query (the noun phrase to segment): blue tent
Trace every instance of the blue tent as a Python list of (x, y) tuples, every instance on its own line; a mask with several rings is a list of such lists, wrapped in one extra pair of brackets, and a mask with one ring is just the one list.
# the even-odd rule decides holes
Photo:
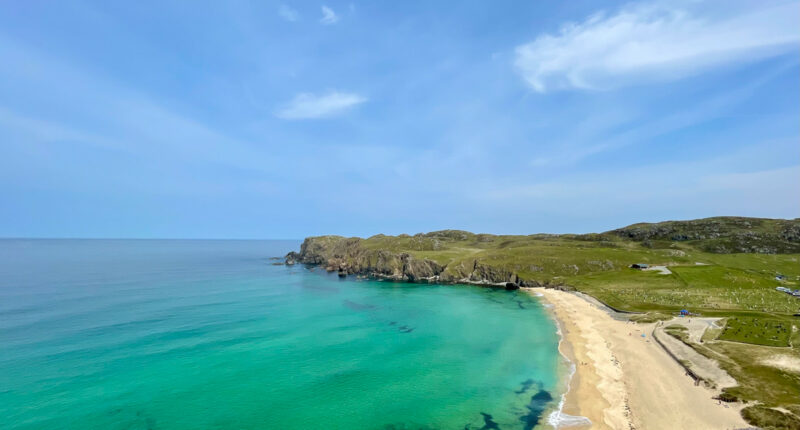
[(687, 310), (684, 309), (680, 311), (680, 314), (683, 315), (688, 315), (691, 313)]

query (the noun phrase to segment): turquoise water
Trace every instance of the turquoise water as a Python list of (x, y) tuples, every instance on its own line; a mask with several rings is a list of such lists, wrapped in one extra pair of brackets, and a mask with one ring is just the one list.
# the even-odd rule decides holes
[(5, 429), (531, 429), (544, 410), (557, 404), (559, 360), (556, 329), (540, 304), (523, 293), (464, 286), (432, 286), (346, 279), (300, 266), (276, 266), (268, 259), (298, 248), (299, 242), (272, 241), (0, 240), (0, 416)]

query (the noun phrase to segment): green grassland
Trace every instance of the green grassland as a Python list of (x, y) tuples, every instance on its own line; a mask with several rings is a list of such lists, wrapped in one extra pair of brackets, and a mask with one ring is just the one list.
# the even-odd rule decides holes
[[(563, 235), (498, 236), (450, 230), (414, 235), (387, 236), (379, 235), (366, 239), (316, 238), (335, 242), (345, 240), (365, 249), (411, 254), (414, 258), (432, 260), (459, 276), (470, 271), (479, 264), (501, 273), (514, 273), (522, 283), (557, 286), (586, 293), (618, 310), (641, 313), (634, 318), (644, 322), (667, 318), (685, 308), (696, 314), (726, 318), (724, 328), (706, 333), (702, 344), (692, 345), (702, 354), (715, 359), (740, 385), (726, 390), (726, 394), (751, 403), (744, 416), (753, 424), (767, 428), (776, 422), (800, 423), (800, 374), (763, 364), (765, 359), (778, 353), (799, 357), (800, 329), (800, 299), (775, 290), (777, 286), (800, 288), (800, 220), (776, 220), (745, 218), (712, 218), (703, 220), (635, 225), (601, 234)], [(630, 269), (633, 263), (668, 266), (670, 274)], [(685, 335), (677, 328), (670, 328), (675, 337)], [(774, 279), (779, 273), (787, 278), (782, 281)], [(787, 415), (770, 407), (791, 411)]]
[[(684, 308), (696, 312), (725, 315), (735, 312), (790, 315), (800, 310), (800, 300), (775, 290), (780, 285), (797, 288), (795, 280), (800, 276), (800, 254), (758, 254), (754, 253), (716, 254), (701, 250), (685, 242), (675, 242), (658, 248), (606, 234), (584, 236), (562, 235), (503, 236), (475, 235), (465, 232), (448, 231), (411, 236), (375, 236), (363, 241), (364, 248), (410, 253), (417, 258), (430, 259), (449, 267), (471, 267), (475, 262), (514, 273), (521, 278), (571, 287), (587, 293), (618, 309), (637, 312), (661, 311), (674, 312)], [(641, 271), (628, 268), (633, 262), (668, 266), (672, 274), (664, 275), (654, 271)], [(776, 274), (784, 274), (791, 281), (780, 283), (774, 279)]]
[[(470, 268), (477, 263), (515, 274), (521, 279), (573, 288), (589, 294), (618, 309), (627, 311), (672, 313), (684, 309), (709, 315), (775, 316), (779, 319), (791, 318), (800, 308), (800, 300), (775, 290), (777, 286), (800, 288), (800, 220), (769, 220), (746, 218), (716, 218), (683, 223), (639, 224), (607, 233), (583, 235), (556, 235), (498, 236), (449, 230), (424, 234), (392, 236), (378, 235), (359, 241), (359, 246), (369, 249), (411, 254), (416, 258), (433, 260), (451, 270)], [(632, 263), (669, 266), (671, 274), (630, 269)], [(796, 251), (788, 253), (739, 252), (735, 253), (710, 252), (736, 249), (736, 242), (743, 250)], [(778, 273), (787, 277), (781, 282), (774, 280)], [(344, 238), (326, 237), (321, 239), (335, 241)], [(759, 343), (748, 336), (749, 343)]]
[(723, 340), (770, 346), (785, 347), (789, 346), (789, 340), (792, 328), (791, 323), (781, 320), (769, 318), (743, 317), (732, 317), (727, 319), (726, 325), (718, 339)]

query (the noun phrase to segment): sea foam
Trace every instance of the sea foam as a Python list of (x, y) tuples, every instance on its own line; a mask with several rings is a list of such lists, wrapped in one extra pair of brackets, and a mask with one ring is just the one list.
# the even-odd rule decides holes
[[(557, 429), (586, 425), (590, 425), (593, 423), (587, 417), (571, 415), (564, 413), (563, 409), (565, 401), (569, 388), (567, 388), (567, 391), (562, 395), (557, 409), (552, 412), (548, 417), (548, 424)], [(569, 382), (572, 378), (576, 370), (575, 364), (570, 361), (570, 371), (569, 376), (567, 379), (567, 387), (569, 387)]]

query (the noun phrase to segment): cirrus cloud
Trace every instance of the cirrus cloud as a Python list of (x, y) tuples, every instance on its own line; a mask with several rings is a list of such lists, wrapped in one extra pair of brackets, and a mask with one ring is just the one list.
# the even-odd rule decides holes
[(515, 66), (525, 81), (537, 92), (562, 89), (607, 89), (641, 82), (673, 80), (700, 73), (712, 68), (754, 61), (794, 52), (800, 47), (800, 26), (797, 17), (800, 10), (800, 3), (793, 1), (765, 5), (759, 2), (743, 3), (744, 7), (732, 7), (724, 13), (700, 8), (696, 3), (685, 3), (683, 8), (660, 3), (642, 4), (625, 6), (614, 15), (595, 14), (581, 23), (570, 23), (563, 26), (557, 34), (542, 34), (532, 41), (516, 48)]
[(324, 94), (317, 95), (309, 93), (302, 93), (298, 94), (287, 104), (282, 108), (276, 112), (276, 116), (283, 119), (310, 119), (330, 117), (344, 112), (359, 104), (367, 101), (367, 98), (357, 94), (344, 92), (330, 91)]
[(339, 20), (339, 16), (330, 8), (323, 5), (321, 9), (323, 16), (320, 20), (321, 23), (327, 25), (335, 24)]

